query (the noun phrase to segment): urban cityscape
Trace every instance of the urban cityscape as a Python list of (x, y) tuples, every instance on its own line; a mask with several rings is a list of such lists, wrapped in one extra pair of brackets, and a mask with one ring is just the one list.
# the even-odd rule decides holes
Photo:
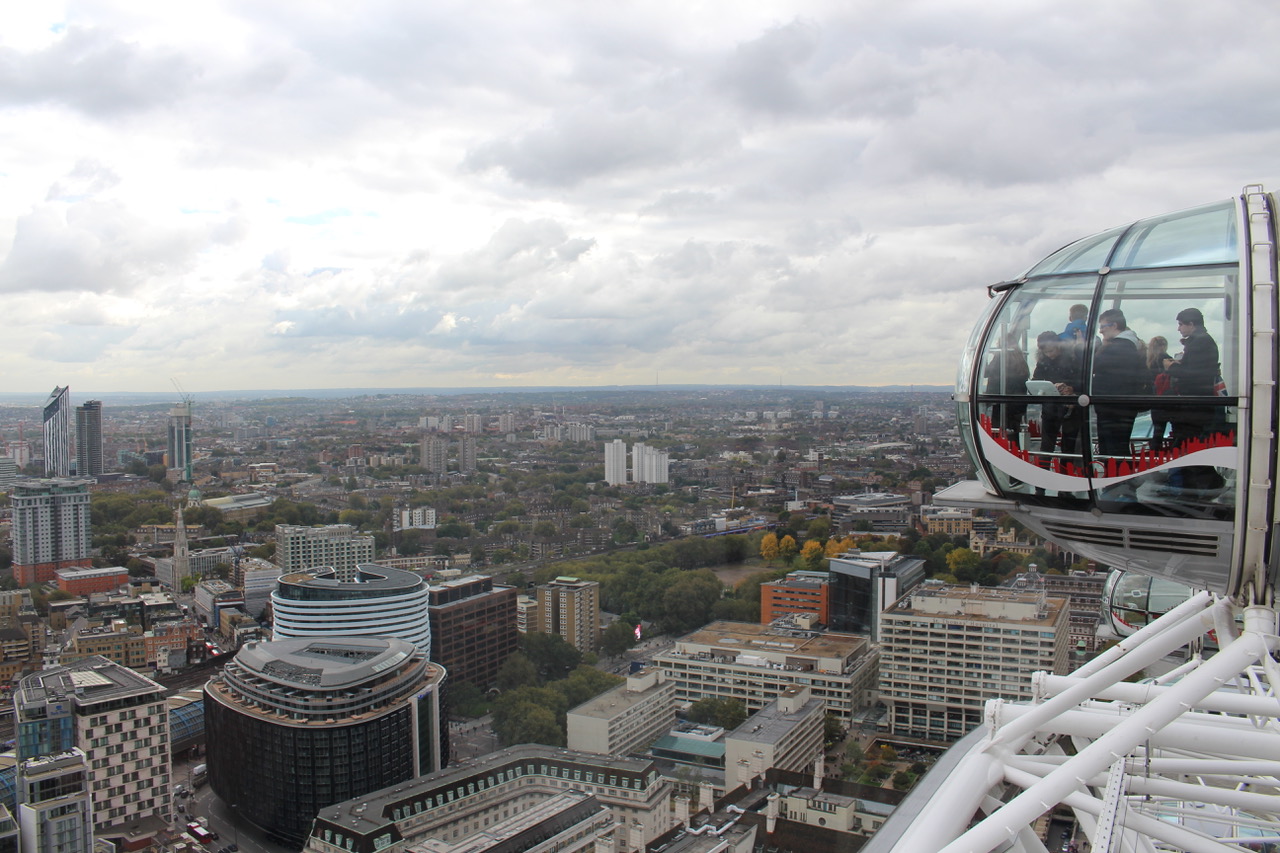
[(1280, 201), (1267, 187), (1280, 137), (1274, 56), (1280, 13), (1275, 3), (834, 2), (830, 0), (620, 4), (509, 0), (470, 3), (75, 0), (9, 4), (0, 20), (0, 724), (0, 853), (1280, 853)]
[[(931, 493), (971, 473), (945, 390), (670, 389), (666, 390), (234, 400), (114, 406), (59, 386), (42, 405), (0, 407), (7, 579), (3, 670), (15, 704), (9, 837), (37, 825), (64, 838), (179, 851), (195, 842), (257, 850), (379, 850), (388, 831), (400, 847), (567, 832), (624, 850), (658, 846), (694, 814), (723, 815), (729, 795), (745, 810), (733, 836), (767, 823), (772, 845), (797, 850), (803, 839), (851, 850), (872, 834), (947, 745), (978, 725), (987, 699), (1025, 697), (1032, 671), (1068, 672), (1108, 638), (1101, 603), (1108, 572), (996, 514), (932, 506)], [(932, 614), (961, 606), (977, 632), (970, 641), (933, 630)], [(1002, 628), (1009, 651), (993, 658), (981, 631)], [(952, 677), (923, 679), (945, 645)], [(460, 814), (448, 804), (462, 786), (478, 798)], [(1047, 816), (1044, 831), (1062, 832), (1064, 820)]]

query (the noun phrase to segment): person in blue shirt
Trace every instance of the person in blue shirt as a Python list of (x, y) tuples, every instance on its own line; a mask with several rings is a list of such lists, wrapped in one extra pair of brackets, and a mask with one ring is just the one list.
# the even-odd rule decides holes
[(1080, 342), (1085, 340), (1087, 333), (1088, 306), (1081, 304), (1074, 304), (1069, 309), (1069, 321), (1062, 333), (1058, 336), (1061, 341)]

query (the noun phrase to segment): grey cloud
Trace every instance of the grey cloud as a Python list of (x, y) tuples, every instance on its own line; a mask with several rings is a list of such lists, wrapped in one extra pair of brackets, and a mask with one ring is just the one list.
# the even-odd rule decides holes
[(114, 170), (93, 159), (82, 159), (76, 163), (71, 172), (51, 186), (46, 196), (46, 201), (68, 200), (72, 201), (107, 191), (120, 184), (120, 177)]
[(115, 202), (91, 200), (68, 205), (41, 205), (18, 219), (9, 252), (0, 263), (0, 292), (37, 292), (80, 291), (102, 293), (128, 293), (153, 276), (180, 274), (192, 264), (200, 247), (207, 243), (210, 237), (199, 229), (186, 230), (162, 227), (146, 222)]
[(818, 29), (810, 24), (795, 22), (771, 29), (753, 41), (739, 46), (727, 62), (718, 82), (745, 108), (772, 113), (792, 113), (806, 111), (810, 106), (810, 96), (806, 91), (804, 66), (815, 54), (819, 39)]
[(483, 143), (472, 148), (461, 165), (471, 173), (501, 168), (515, 181), (533, 186), (558, 186), (571, 187), (591, 179), (611, 174), (668, 168), (682, 161), (737, 147), (735, 131), (667, 109), (648, 108), (622, 112), (580, 109), (561, 114), (537, 129)]
[(126, 41), (105, 30), (71, 25), (58, 41), (41, 51), (26, 54), (10, 49), (0, 49), (0, 104), (61, 103), (99, 118), (145, 110), (176, 100), (198, 74), (198, 69), (186, 58), (174, 52), (144, 48)]
[(655, 202), (640, 208), (640, 215), (657, 215), (673, 217), (702, 213), (713, 209), (717, 201), (716, 193), (701, 190), (664, 191)]
[(123, 327), (78, 324), (53, 326), (35, 339), (36, 348), (31, 355), (59, 363), (86, 363), (101, 362), (106, 354), (110, 353), (113, 347), (123, 343), (137, 330), (136, 326)]

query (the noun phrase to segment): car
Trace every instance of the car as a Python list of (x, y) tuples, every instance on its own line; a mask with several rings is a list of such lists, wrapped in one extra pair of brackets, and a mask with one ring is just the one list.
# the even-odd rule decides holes
[(239, 849), (237, 843), (233, 843), (227, 846), (229, 853), (236, 853)]
[(220, 838), (219, 834), (215, 831), (209, 830), (211, 838), (216, 841)]

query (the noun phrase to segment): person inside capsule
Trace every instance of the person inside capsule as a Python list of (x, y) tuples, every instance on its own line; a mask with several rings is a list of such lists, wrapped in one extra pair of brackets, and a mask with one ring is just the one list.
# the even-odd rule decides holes
[(1052, 331), (1044, 331), (1037, 336), (1038, 359), (1032, 375), (1033, 380), (1051, 383), (1061, 399), (1047, 399), (1041, 404), (1040, 423), (1040, 455), (1038, 461), (1042, 467), (1048, 467), (1061, 440), (1061, 453), (1067, 456), (1076, 456), (1081, 426), (1081, 411), (1075, 401), (1083, 387), (1079, 349), (1075, 338), (1067, 339)]
[[(1118, 307), (1106, 310), (1099, 316), (1098, 329), (1101, 341), (1093, 356), (1093, 395), (1100, 397), (1138, 397), (1150, 392), (1143, 342), (1128, 326), (1124, 314)], [(1135, 421), (1143, 406), (1129, 402), (1108, 402), (1095, 404), (1096, 430), (1099, 455), (1106, 457), (1131, 457), (1131, 440)]]

